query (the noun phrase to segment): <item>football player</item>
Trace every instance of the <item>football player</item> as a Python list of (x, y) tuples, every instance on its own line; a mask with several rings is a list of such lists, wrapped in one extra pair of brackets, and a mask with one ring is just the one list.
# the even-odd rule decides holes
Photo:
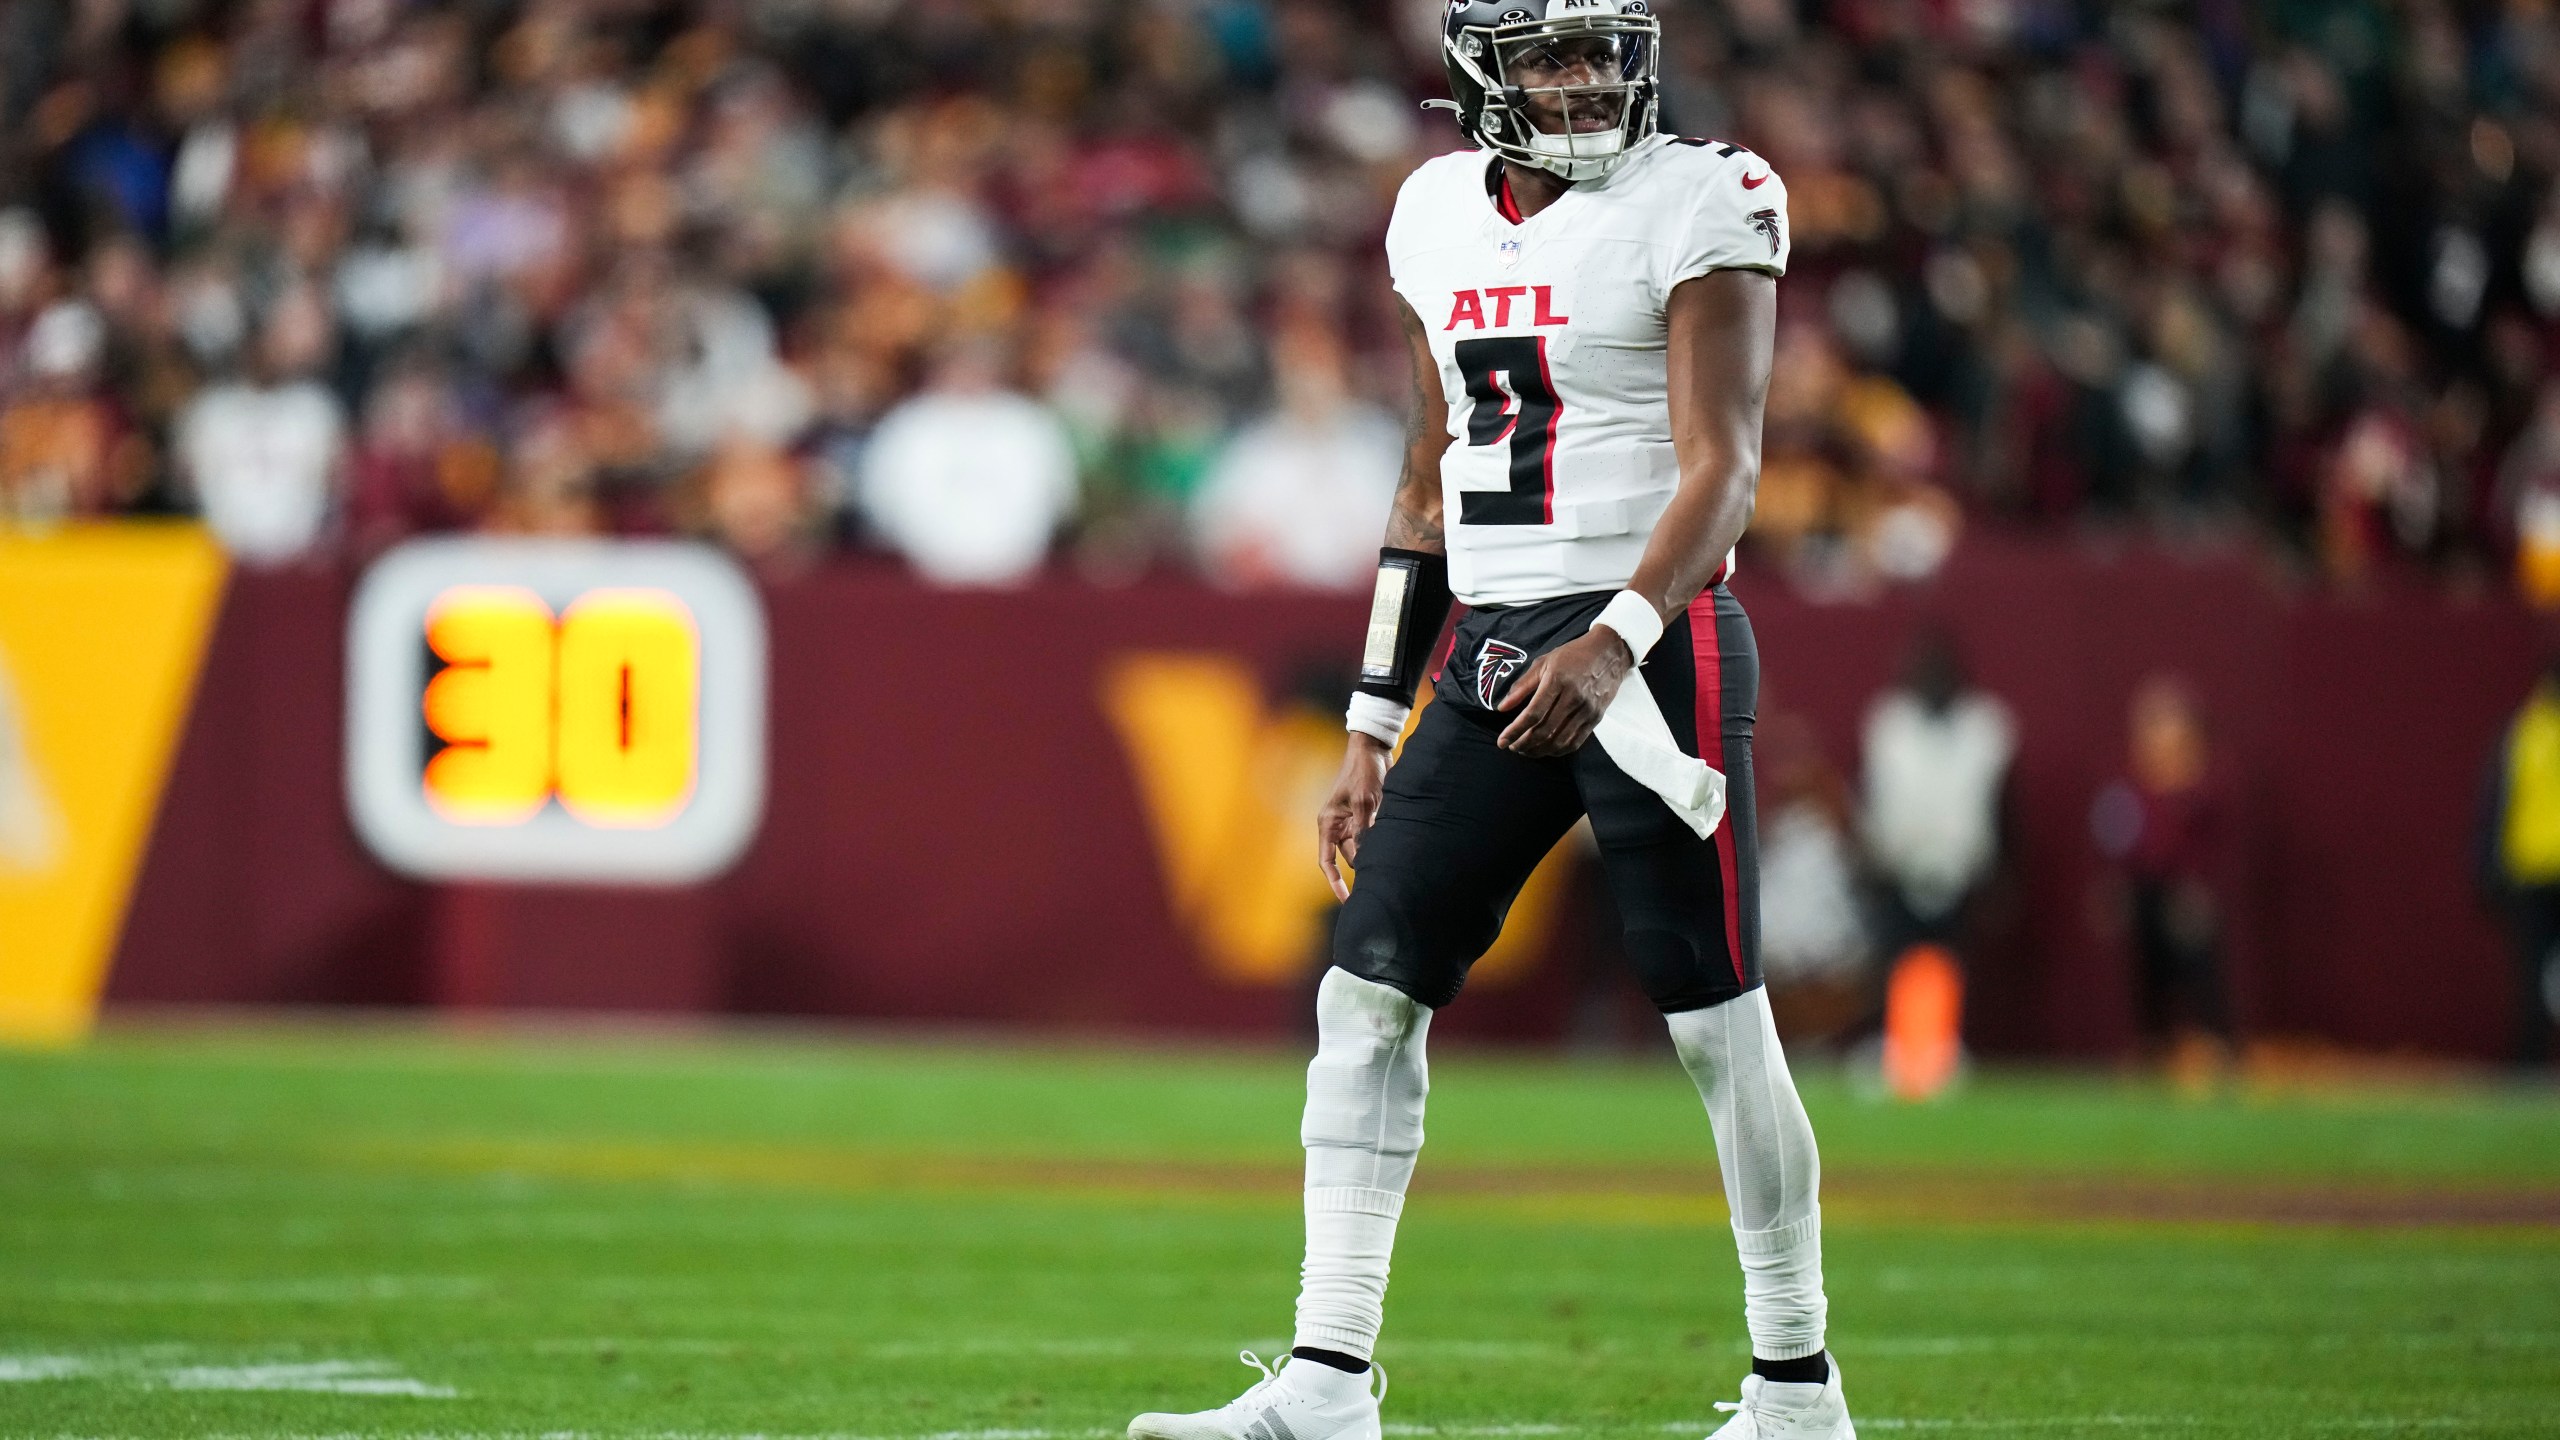
[[(1586, 814), (1626, 929), (1625, 948), (1707, 1107), (1741, 1259), (1753, 1364), (1718, 1440), (1854, 1440), (1838, 1369), (1825, 1349), (1815, 1140), (1785, 1062), (1761, 985), (1750, 748), (1759, 673), (1751, 628), (1725, 581), (1752, 509), (1774, 332), (1775, 283), (1788, 261), (1785, 189), (1766, 162), (1739, 146), (1657, 133), (1657, 22), (1645, 0), (1452, 0), (1442, 32), (1453, 110), (1474, 148), (1427, 161), (1402, 186), (1386, 239), (1417, 391), (1404, 470), (1390, 518), (1343, 767), (1319, 819), (1319, 863), (1344, 902), (1318, 999), (1319, 1039), (1304, 1117), (1306, 1246), (1293, 1349), (1281, 1366), (1220, 1410), (1135, 1419), (1132, 1440), (1377, 1440), (1384, 1380), (1372, 1364), (1397, 1222), (1423, 1138), (1427, 1027), (1492, 940), (1532, 867)], [(1418, 727), (1389, 764), (1455, 597), (1468, 607)]]

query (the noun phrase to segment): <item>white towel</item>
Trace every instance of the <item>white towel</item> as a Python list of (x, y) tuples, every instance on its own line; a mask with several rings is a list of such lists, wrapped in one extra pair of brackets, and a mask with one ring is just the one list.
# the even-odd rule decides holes
[(1630, 671), (1599, 723), (1593, 736), (1619, 768), (1657, 794), (1702, 839), (1709, 837), (1722, 818), (1726, 807), (1726, 778), (1721, 772), (1679, 749), (1640, 672)]

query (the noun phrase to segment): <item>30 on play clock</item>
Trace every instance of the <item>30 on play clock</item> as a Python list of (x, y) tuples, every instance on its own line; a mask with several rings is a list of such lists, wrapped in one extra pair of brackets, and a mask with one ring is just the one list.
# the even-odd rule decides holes
[(720, 874), (746, 849), (763, 811), (767, 643), (758, 594), (735, 563), (715, 549), (677, 542), (465, 538), (417, 540), (384, 554), (362, 579), (348, 624), (346, 787), (351, 814), (365, 845), (390, 868), (424, 879), (681, 885)]

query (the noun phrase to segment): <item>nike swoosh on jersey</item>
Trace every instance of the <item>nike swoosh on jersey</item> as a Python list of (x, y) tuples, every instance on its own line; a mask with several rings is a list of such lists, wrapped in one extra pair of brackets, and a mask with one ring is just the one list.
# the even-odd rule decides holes
[(1744, 189), (1755, 189), (1769, 179), (1771, 172), (1765, 172), (1757, 177), (1743, 177), (1740, 183)]

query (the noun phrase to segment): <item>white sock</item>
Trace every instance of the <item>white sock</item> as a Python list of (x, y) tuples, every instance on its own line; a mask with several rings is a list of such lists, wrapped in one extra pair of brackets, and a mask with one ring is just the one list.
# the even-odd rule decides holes
[(1744, 1275), (1746, 1323), (1755, 1357), (1770, 1360), (1801, 1358), (1823, 1351), (1827, 1307), (1821, 1277), (1818, 1155), (1811, 1127), (1791, 1078), (1763, 989), (1755, 989), (1729, 1002), (1666, 1017), (1676, 1046), (1708, 1109)]
[(1306, 1246), (1294, 1344), (1369, 1359), (1379, 1331), (1396, 1224), (1423, 1139), (1422, 1121), (1428, 1081), (1424, 1050), (1431, 1011), (1392, 988), (1335, 969), (1326, 973), (1317, 997), (1319, 1046), (1310, 1067), (1302, 1136), (1306, 1151)]

